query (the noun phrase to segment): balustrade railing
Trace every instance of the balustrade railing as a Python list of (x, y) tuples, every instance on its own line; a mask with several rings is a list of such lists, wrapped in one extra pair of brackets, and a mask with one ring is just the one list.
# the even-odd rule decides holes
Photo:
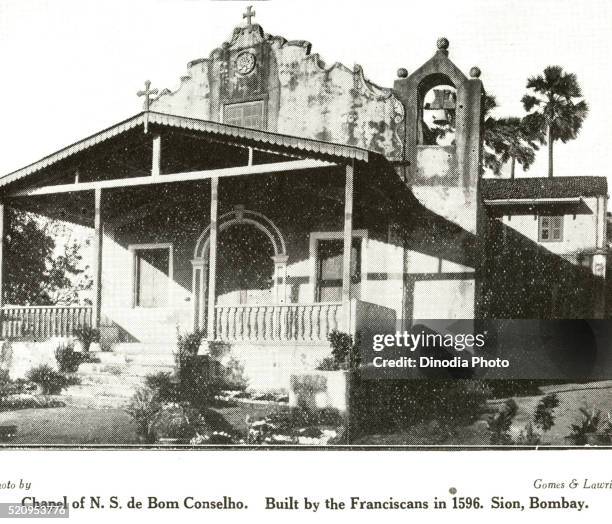
[(92, 306), (3, 306), (0, 310), (1, 338), (6, 339), (23, 339), (30, 338), (36, 340), (42, 340), (54, 337), (62, 337), (71, 336), (75, 328), (87, 325), (92, 325)]
[(216, 314), (216, 339), (226, 341), (255, 341), (260, 342), (267, 341), (324, 342), (331, 331), (340, 327), (342, 307), (342, 303), (312, 303), (310, 304), (252, 305), (219, 305), (215, 306)]

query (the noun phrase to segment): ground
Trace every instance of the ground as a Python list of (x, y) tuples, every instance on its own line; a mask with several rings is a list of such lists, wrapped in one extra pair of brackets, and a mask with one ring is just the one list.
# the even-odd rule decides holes
[[(588, 408), (601, 410), (604, 415), (612, 411), (612, 380), (592, 383), (553, 385), (541, 387), (543, 394), (529, 396), (513, 397), (519, 407), (510, 432), (515, 438), (519, 433), (532, 418), (535, 407), (544, 394), (557, 393), (559, 400), (559, 406), (554, 410), (555, 422), (551, 430), (545, 433), (542, 439), (543, 444), (562, 446), (571, 445), (565, 437), (571, 432), (570, 426), (579, 418), (579, 409), (584, 406)], [(355, 444), (368, 445), (422, 445), (435, 444), (448, 445), (457, 444), (482, 446), (489, 444), (489, 435), (484, 421), (479, 421), (471, 426), (456, 428), (453, 435), (440, 434), (434, 443), (431, 439), (432, 426), (413, 427), (408, 430), (385, 434), (367, 435), (358, 439)], [(506, 399), (502, 399), (488, 403), (492, 409), (498, 409)]]
[[(56, 445), (60, 444), (79, 445), (128, 445), (137, 443), (135, 428), (130, 417), (123, 409), (91, 408), (80, 408), (67, 406), (58, 408), (32, 409), (0, 412), (0, 426), (14, 424), (18, 426), (17, 437), (10, 443), (14, 445)], [(218, 407), (211, 411), (217, 414), (217, 424), (222, 431), (232, 428), (242, 434), (246, 434), (246, 414), (257, 419), (278, 408), (274, 407), (253, 407), (239, 404), (235, 406)]]
[(132, 444), (136, 442), (135, 429), (129, 416), (122, 409), (94, 409), (70, 407), (60, 407), (62, 408), (30, 409), (0, 412), (0, 425), (16, 424), (18, 428), (17, 438), (10, 443), (16, 445), (31, 444), (35, 445), (80, 444), (94, 444), (119, 445)]
[[(0, 412), (0, 425), (17, 424), (18, 434), (12, 444), (48, 445), (67, 444), (71, 445), (96, 444), (109, 445), (136, 444), (135, 428), (129, 416), (121, 409), (76, 408), (67, 406), (59, 408), (34, 409)], [(612, 409), (612, 381), (583, 384), (568, 384), (542, 387), (543, 394), (556, 392), (561, 402), (555, 412), (555, 423), (552, 429), (544, 435), (543, 442), (554, 445), (568, 445), (566, 438), (570, 431), (570, 425), (576, 420), (580, 406), (599, 409), (605, 414)], [(238, 404), (216, 407), (211, 414), (217, 421), (220, 429), (230, 428), (245, 435), (247, 414), (256, 420), (279, 408), (275, 406), (257, 406)], [(415, 444), (429, 444), (430, 427), (419, 427), (406, 431), (380, 435), (368, 435), (359, 439), (356, 444), (398, 445)], [(488, 445), (488, 436), (484, 422), (478, 422), (470, 427), (458, 428), (455, 434), (437, 443), (446, 444)], [(534, 408), (542, 395), (515, 397), (519, 409), (511, 430), (516, 434), (531, 419)], [(493, 408), (502, 401), (491, 402)]]

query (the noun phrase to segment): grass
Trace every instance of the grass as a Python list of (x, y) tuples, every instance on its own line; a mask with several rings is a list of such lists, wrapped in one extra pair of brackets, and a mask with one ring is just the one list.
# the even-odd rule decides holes
[(18, 429), (16, 438), (7, 444), (12, 445), (68, 445), (91, 444), (116, 445), (136, 443), (135, 427), (127, 414), (122, 409), (96, 409), (68, 407), (37, 409), (25, 409), (17, 411), (0, 412), (0, 425), (17, 425)]

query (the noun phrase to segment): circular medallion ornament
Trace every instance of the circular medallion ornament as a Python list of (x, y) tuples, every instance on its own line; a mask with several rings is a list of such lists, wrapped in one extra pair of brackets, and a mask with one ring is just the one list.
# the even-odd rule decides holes
[(255, 55), (249, 52), (245, 52), (236, 57), (236, 69), (239, 74), (245, 75), (253, 71), (255, 67), (256, 63), (256, 59)]

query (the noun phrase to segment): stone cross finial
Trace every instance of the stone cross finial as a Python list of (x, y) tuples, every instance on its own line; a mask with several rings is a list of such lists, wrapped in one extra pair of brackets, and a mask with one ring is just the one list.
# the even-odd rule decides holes
[(151, 95), (158, 95), (158, 89), (150, 89), (151, 83), (148, 79), (145, 82), (145, 89), (137, 92), (137, 96), (141, 97), (141, 95), (145, 97), (144, 101), (143, 106), (144, 111), (148, 112), (150, 109)]
[(247, 26), (251, 28), (252, 22), (252, 18), (255, 17), (256, 13), (253, 9), (252, 6), (248, 5), (246, 12), (243, 14), (243, 18), (247, 18)]

